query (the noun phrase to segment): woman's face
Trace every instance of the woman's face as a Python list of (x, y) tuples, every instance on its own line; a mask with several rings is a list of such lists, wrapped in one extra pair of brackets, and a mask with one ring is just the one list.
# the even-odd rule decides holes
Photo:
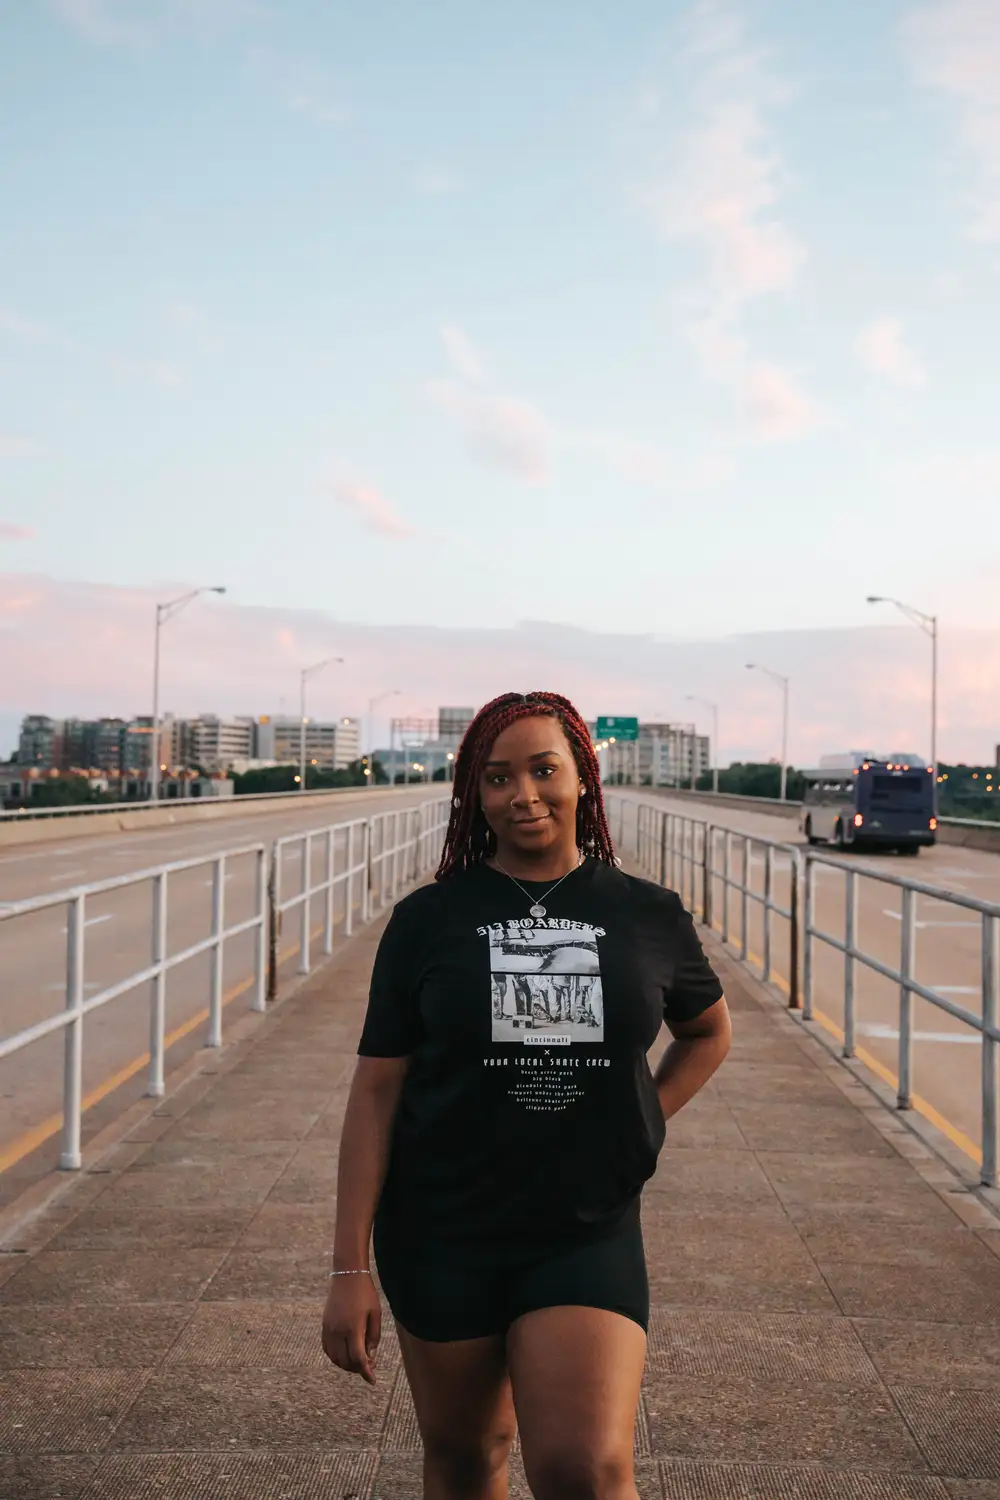
[(505, 849), (529, 856), (564, 847), (568, 853), (577, 848), (577, 810), (581, 788), (580, 777), (571, 747), (557, 719), (546, 716), (522, 718), (503, 731), (493, 744), (478, 787), (484, 816), (497, 838), (499, 857)]

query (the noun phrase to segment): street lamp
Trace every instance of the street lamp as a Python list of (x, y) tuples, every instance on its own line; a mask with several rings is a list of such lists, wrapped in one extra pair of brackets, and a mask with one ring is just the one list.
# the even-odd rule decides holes
[(306, 684), (309, 679), (328, 665), (336, 663), (342, 664), (344, 659), (340, 657), (324, 659), (302, 670), (300, 676), (300, 770), (298, 792), (306, 792)]
[(151, 801), (158, 800), (160, 775), (159, 716), (160, 636), (162, 625), (179, 613), (196, 598), (205, 593), (226, 594), (225, 586), (200, 586), (166, 603), (156, 604), (156, 618), (154, 642), (153, 706), (149, 763), (149, 796)]
[(894, 598), (883, 596), (867, 596), (867, 604), (888, 603), (894, 605), (908, 619), (930, 637), (931, 643), (931, 727), (930, 764), (936, 773), (937, 763), (937, 689), (938, 667), (938, 616), (925, 613)]
[(374, 772), (373, 714), (375, 708), (382, 702), (391, 697), (400, 695), (400, 690), (394, 689), (382, 693), (369, 700), (368, 708), (366, 737), (368, 742), (368, 776), (370, 785), (375, 785)]
[(686, 695), (686, 700), (700, 705), (709, 709), (713, 716), (713, 744), (714, 750), (712, 767), (713, 793), (718, 795), (719, 787), (719, 776), (718, 759), (719, 751), (718, 728), (718, 706), (714, 702), (695, 695)]
[(781, 686), (783, 697), (781, 770), (780, 783), (780, 799), (785, 802), (787, 791), (787, 754), (789, 678), (768, 668), (755, 663), (747, 663), (747, 669), (761, 671)]
[(446, 755), (448, 774), (448, 780), (453, 783), (455, 775), (455, 761), (456, 759), (455, 752), (449, 751)]

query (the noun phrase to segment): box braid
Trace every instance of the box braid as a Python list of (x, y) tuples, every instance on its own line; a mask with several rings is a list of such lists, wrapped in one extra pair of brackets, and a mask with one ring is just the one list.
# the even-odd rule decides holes
[(603, 800), (598, 762), (589, 732), (579, 712), (568, 699), (555, 693), (539, 691), (527, 694), (509, 693), (493, 699), (478, 712), (466, 731), (455, 760), (452, 809), (440, 864), (436, 876), (439, 880), (482, 862), (493, 853), (496, 841), (481, 809), (478, 793), (479, 780), (490, 752), (498, 736), (513, 723), (527, 717), (552, 717), (560, 724), (574, 753), (578, 773), (588, 795), (580, 799), (577, 814), (577, 840), (584, 852), (612, 866), (617, 864)]

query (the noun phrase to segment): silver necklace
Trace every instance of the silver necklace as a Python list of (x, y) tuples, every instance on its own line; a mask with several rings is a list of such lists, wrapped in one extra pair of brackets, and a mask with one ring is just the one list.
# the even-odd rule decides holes
[(522, 884), (505, 869), (494, 856), (494, 864), (497, 869), (513, 881), (532, 904), (529, 909), (529, 914), (534, 918), (540, 919), (546, 917), (546, 908), (543, 903), (559, 885), (580, 867), (584, 861), (584, 855), (580, 852), (577, 864), (574, 868), (561, 878), (543, 894), (541, 898), (535, 900)]

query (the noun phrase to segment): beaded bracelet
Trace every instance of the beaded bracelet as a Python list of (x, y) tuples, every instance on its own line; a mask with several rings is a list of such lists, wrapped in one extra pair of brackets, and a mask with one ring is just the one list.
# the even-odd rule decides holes
[(329, 1277), (364, 1274), (371, 1275), (369, 1268), (358, 1268), (347, 1270), (333, 1270), (328, 1273)]

